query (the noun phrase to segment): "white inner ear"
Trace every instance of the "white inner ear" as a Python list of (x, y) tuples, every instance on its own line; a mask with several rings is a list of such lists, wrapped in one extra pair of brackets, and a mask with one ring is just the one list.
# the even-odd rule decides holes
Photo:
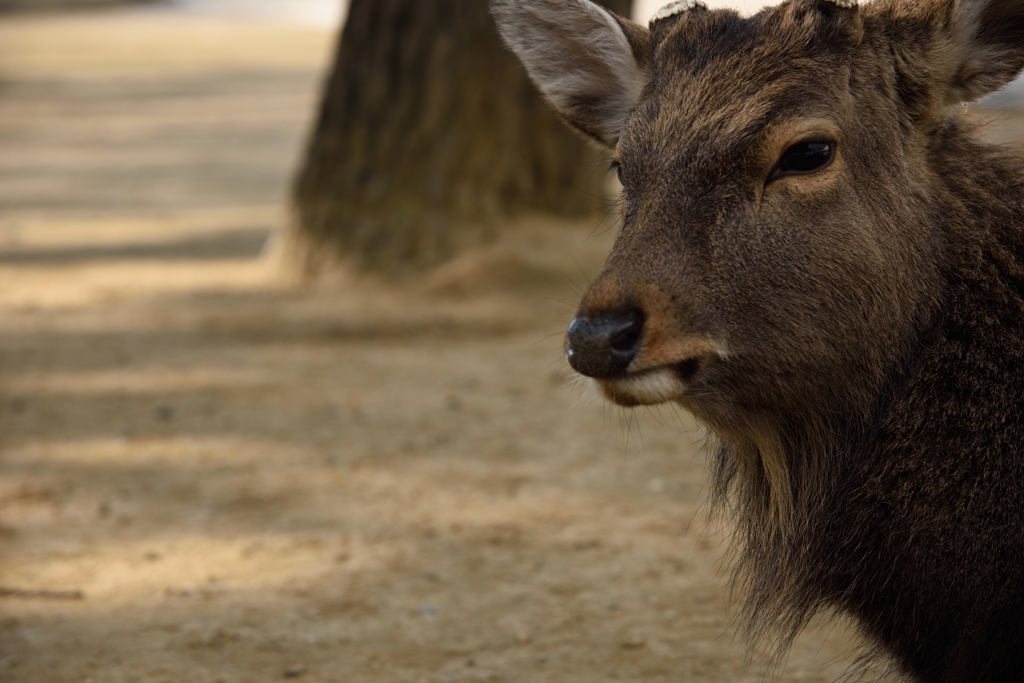
[(587, 0), (493, 0), (492, 6), (502, 37), (517, 55), (548, 102), (570, 122), (606, 144), (614, 144), (624, 126), (628, 114), (639, 98), (649, 78), (636, 62), (630, 44), (617, 20), (601, 7)]

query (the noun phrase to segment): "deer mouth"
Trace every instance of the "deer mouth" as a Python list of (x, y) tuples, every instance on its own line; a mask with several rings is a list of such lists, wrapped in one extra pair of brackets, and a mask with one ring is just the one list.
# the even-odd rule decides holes
[(643, 405), (653, 405), (673, 401), (682, 397), (703, 365), (702, 358), (694, 358), (675, 363), (624, 374), (619, 376), (594, 380), (602, 395), (607, 399), (621, 406), (628, 407)]

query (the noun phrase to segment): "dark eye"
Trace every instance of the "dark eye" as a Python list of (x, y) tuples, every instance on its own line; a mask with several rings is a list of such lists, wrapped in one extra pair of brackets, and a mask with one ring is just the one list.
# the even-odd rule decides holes
[(796, 144), (790, 147), (783, 153), (770, 174), (769, 180), (775, 180), (786, 176), (808, 174), (822, 169), (828, 166), (834, 158), (835, 143), (827, 141), (810, 141)]

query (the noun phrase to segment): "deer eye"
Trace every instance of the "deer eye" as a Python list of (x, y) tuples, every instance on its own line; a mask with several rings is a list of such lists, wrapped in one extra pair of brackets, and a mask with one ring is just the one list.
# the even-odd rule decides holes
[(829, 141), (809, 141), (795, 144), (787, 149), (782, 155), (769, 175), (769, 181), (792, 175), (800, 175), (812, 173), (827, 167), (834, 158), (835, 144)]

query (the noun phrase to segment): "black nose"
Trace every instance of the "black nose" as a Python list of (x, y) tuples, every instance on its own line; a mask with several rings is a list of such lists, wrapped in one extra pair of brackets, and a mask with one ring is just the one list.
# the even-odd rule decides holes
[(607, 314), (592, 320), (582, 317), (574, 319), (568, 329), (569, 350), (568, 357), (571, 366), (577, 371), (584, 375), (600, 379), (624, 374), (629, 365), (637, 355), (643, 326), (643, 316), (638, 310), (625, 313), (617, 313)]

